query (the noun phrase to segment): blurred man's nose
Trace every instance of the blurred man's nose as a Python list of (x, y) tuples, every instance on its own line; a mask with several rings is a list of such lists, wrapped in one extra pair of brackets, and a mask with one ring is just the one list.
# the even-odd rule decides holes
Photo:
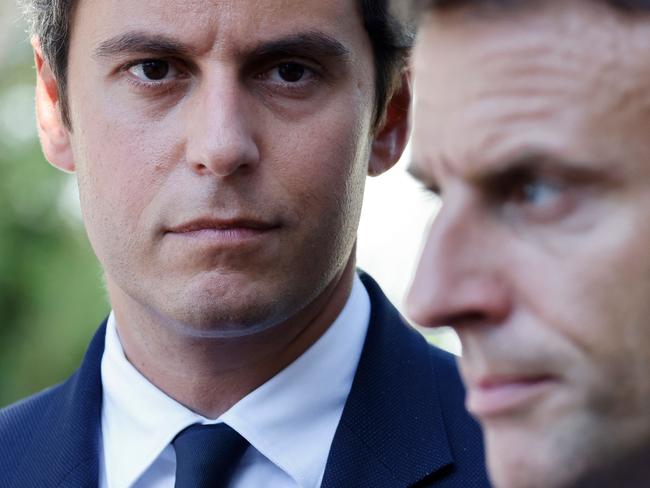
[(239, 82), (237, 75), (224, 72), (207, 79), (193, 96), (187, 111), (187, 144), (186, 155), (188, 163), (196, 174), (226, 177), (235, 173), (252, 169), (260, 162), (260, 152), (254, 128), (253, 102)]
[(459, 327), (472, 324), (495, 325), (503, 321), (509, 315), (512, 303), (504, 271), (498, 263), (502, 261), (504, 250), (498, 248), (489, 225), (469, 208), (444, 204), (430, 229), (406, 302), (407, 314), (418, 324), (429, 327), (446, 326)]

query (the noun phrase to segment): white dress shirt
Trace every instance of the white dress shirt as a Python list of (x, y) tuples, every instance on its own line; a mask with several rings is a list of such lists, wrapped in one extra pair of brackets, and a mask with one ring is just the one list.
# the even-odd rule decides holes
[(176, 463), (174, 450), (170, 443), (181, 430), (195, 423), (226, 423), (251, 443), (230, 483), (233, 488), (263, 487), (268, 488), (319, 487), (323, 477), (330, 447), (357, 368), (369, 324), (370, 304), (368, 295), (359, 278), (355, 277), (351, 295), (339, 316), (321, 338), (293, 363), (240, 401), (216, 420), (207, 419), (191, 411), (168, 396), (151, 383), (128, 362), (121, 346), (113, 313), (109, 318), (101, 369), (103, 389), (102, 426), (102, 457), (100, 461), (100, 488), (173, 488)]

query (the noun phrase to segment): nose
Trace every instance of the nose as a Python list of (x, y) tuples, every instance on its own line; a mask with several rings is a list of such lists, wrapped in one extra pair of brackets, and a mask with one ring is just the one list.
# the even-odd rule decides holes
[(417, 323), (427, 327), (450, 326), (456, 328), (468, 325), (495, 325), (503, 322), (510, 313), (512, 306), (512, 298), (501, 262), (504, 250), (495, 237), (495, 231), (483, 218), (471, 216), (472, 210), (449, 206), (445, 204), (431, 226), (406, 301), (407, 314)]
[(259, 163), (260, 154), (254, 131), (252, 105), (246, 96), (245, 90), (240, 87), (235, 75), (222, 74), (210, 82), (206, 81), (193, 96), (187, 112), (187, 138), (186, 157), (192, 171), (200, 175), (211, 175), (223, 177), (254, 168)]

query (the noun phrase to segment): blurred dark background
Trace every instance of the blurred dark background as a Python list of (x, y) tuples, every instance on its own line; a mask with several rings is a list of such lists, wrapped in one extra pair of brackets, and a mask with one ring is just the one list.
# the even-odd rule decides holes
[(40, 150), (34, 117), (34, 68), (32, 55), (23, 23), (14, 0), (0, 0), (0, 407), (66, 378), (78, 365), (91, 335), (108, 311), (100, 270), (84, 234), (78, 209), (74, 178), (52, 168), (45, 160)]

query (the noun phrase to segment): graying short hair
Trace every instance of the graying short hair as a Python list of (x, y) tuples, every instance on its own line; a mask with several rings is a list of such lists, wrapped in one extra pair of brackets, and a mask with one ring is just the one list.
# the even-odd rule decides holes
[(18, 0), (19, 4), (28, 23), (30, 34), (38, 39), (45, 59), (51, 68), (57, 81), (58, 92), (61, 114), (65, 125), (71, 128), (67, 99), (67, 78), (66, 74), (68, 58), (69, 36), (72, 17), (74, 13), (75, 0)]

